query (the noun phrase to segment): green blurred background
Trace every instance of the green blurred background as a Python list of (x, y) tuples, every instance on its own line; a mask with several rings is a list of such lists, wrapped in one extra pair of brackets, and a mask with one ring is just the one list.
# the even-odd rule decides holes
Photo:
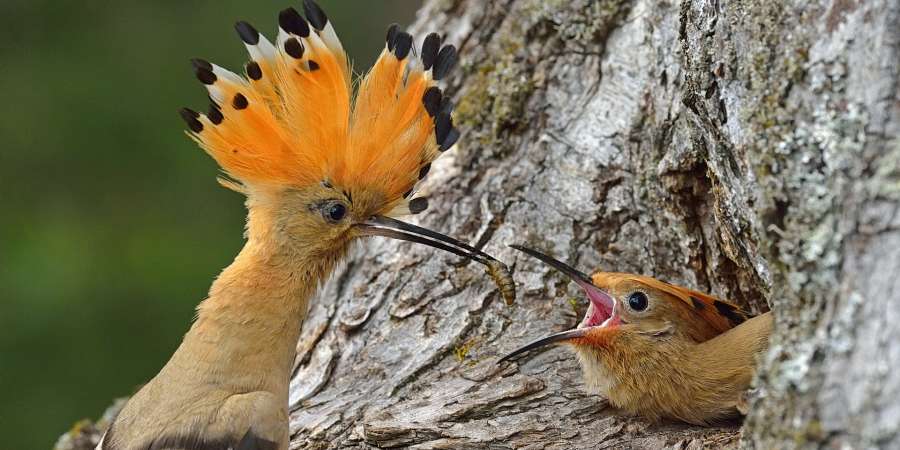
[[(246, 19), (272, 38), (278, 10), (299, 4), (285, 0), (249, 2), (230, 0), (136, 2), (132, 1), (0, 0), (0, 247), (0, 449), (47, 449), (78, 419), (98, 416), (115, 397), (126, 395), (155, 374), (178, 345), (192, 318), (194, 305), (203, 298), (214, 276), (232, 260), (242, 244), (244, 210), (241, 197), (216, 185), (217, 166), (182, 133), (184, 126), (176, 111), (183, 106), (206, 109), (206, 93), (192, 75), (188, 59), (197, 55), (237, 70), (247, 57), (232, 28), (235, 19)], [(384, 31), (391, 22), (411, 23), (420, 0), (395, 0), (376, 2), (321, 1), (358, 69), (368, 67), (383, 45)]]

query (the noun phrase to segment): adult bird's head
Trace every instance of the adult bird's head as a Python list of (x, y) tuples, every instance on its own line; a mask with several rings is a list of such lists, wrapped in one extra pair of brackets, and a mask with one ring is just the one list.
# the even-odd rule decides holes
[(371, 71), (359, 80), (357, 94), (352, 94), (351, 70), (344, 50), (324, 12), (313, 1), (305, 1), (305, 18), (291, 7), (280, 12), (278, 36), (273, 43), (244, 21), (234, 27), (251, 55), (243, 77), (201, 59), (193, 60), (195, 75), (205, 85), (212, 103), (206, 115), (184, 108), (181, 113), (192, 138), (216, 160), (228, 177), (220, 183), (247, 195), (251, 228), (259, 226), (272, 241), (310, 257), (339, 257), (356, 237), (376, 235), (422, 243), (485, 263), (495, 261), (491, 257), (449, 237), (396, 220), (397, 216), (419, 213), (428, 207), (425, 197), (416, 197), (416, 190), (438, 155), (454, 146), (460, 135), (451, 118), (453, 104), (436, 85), (456, 65), (456, 48), (443, 44), (437, 33), (425, 37), (420, 53), (413, 50), (413, 38), (393, 25), (388, 31), (385, 47)]
[(650, 277), (625, 273), (595, 272), (590, 276), (547, 255), (525, 247), (514, 245), (512, 247), (538, 259), (565, 274), (584, 291), (590, 303), (583, 319), (575, 329), (555, 333), (534, 341), (503, 357), (502, 362), (530, 350), (559, 342), (572, 344), (581, 350), (594, 350), (602, 352), (618, 345), (620, 351), (624, 345), (637, 350), (645, 346), (654, 346), (662, 339), (674, 338), (693, 343), (703, 342), (741, 323), (747, 316), (735, 306), (694, 290), (672, 285)]

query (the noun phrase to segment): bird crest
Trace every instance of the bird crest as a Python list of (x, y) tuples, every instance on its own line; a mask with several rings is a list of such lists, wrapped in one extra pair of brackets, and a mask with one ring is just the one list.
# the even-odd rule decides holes
[(440, 35), (428, 34), (417, 54), (412, 37), (393, 24), (387, 32), (386, 46), (370, 72), (355, 80), (346, 54), (329, 19), (314, 1), (304, 0), (304, 17), (292, 7), (280, 12), (277, 36), (274, 44), (245, 21), (234, 25), (250, 56), (242, 76), (200, 59), (192, 60), (196, 77), (206, 86), (212, 103), (205, 115), (186, 108), (180, 112), (189, 129), (188, 134), (220, 165), (221, 169), (238, 183), (226, 181), (222, 184), (239, 190), (307, 186), (319, 183), (338, 187), (350, 196), (359, 192), (381, 199), (379, 211), (387, 215), (417, 213), (428, 205), (424, 198), (413, 199), (418, 182), (426, 176), (434, 159), (455, 144), (460, 135), (451, 118), (453, 104), (436, 85), (456, 63), (457, 53), (453, 45), (443, 45)]

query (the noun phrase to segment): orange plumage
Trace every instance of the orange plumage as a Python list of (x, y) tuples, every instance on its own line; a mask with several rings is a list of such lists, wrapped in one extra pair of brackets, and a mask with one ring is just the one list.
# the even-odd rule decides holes
[(732, 303), (721, 300), (702, 292), (680, 286), (673, 285), (648, 276), (625, 273), (601, 272), (596, 272), (590, 276), (595, 286), (608, 291), (614, 291), (622, 283), (632, 283), (666, 293), (683, 303), (681, 310), (685, 318), (698, 318), (710, 328), (709, 335), (697, 336), (698, 340), (704, 340), (732, 328), (747, 319), (746, 313)]
[(323, 182), (340, 186), (351, 198), (356, 190), (379, 197), (381, 213), (393, 215), (409, 213), (409, 201), (417, 182), (427, 173), (431, 163), (442, 151), (452, 147), (459, 136), (450, 116), (451, 103), (435, 84), (456, 61), (456, 51), (451, 45), (440, 48), (440, 37), (433, 33), (426, 38), (420, 59), (412, 49), (412, 38), (394, 26), (389, 30), (386, 46), (374, 66), (358, 83), (358, 92), (352, 96), (351, 70), (345, 53), (330, 23), (325, 23), (322, 30), (310, 26), (290, 7), (279, 15), (279, 33), (274, 44), (245, 22), (239, 22), (236, 27), (251, 56), (244, 77), (202, 60), (193, 60), (197, 77), (205, 84), (214, 103), (207, 115), (183, 110), (191, 135), (218, 163), (229, 176), (254, 187), (301, 187)]
[(555, 333), (527, 344), (501, 359), (505, 361), (521, 353), (553, 343), (568, 343), (574, 348), (583, 368), (585, 383), (590, 390), (606, 398), (615, 406), (651, 419), (672, 418), (694, 424), (710, 424), (734, 417), (746, 409), (746, 392), (750, 385), (759, 355), (767, 350), (773, 321), (770, 313), (751, 318), (735, 305), (691, 289), (673, 285), (647, 276), (624, 273), (597, 272), (589, 276), (547, 255), (522, 246), (512, 246), (565, 273), (582, 288), (590, 301), (585, 317), (575, 329)]
[[(442, 46), (438, 34), (428, 35), (415, 55), (412, 36), (393, 27), (388, 31), (386, 47), (372, 71), (361, 80), (354, 100), (350, 64), (326, 14), (313, 0), (303, 0), (305, 19), (292, 7), (279, 13), (279, 32), (273, 44), (244, 21), (234, 26), (250, 55), (243, 77), (200, 59), (193, 60), (196, 77), (206, 86), (213, 105), (205, 115), (185, 108), (181, 112), (191, 135), (233, 179), (221, 183), (246, 194), (248, 214), (245, 245), (234, 261), (215, 280), (206, 299), (197, 307), (197, 317), (178, 348), (161, 370), (130, 399), (113, 422), (97, 449), (107, 450), (162, 448), (225, 448), (287, 450), (289, 446), (289, 387), (301, 326), (316, 291), (346, 255), (352, 243), (365, 237), (380, 236), (431, 246), (486, 265), (495, 279), (510, 280), (507, 266), (481, 251), (440, 233), (385, 216), (419, 212), (427, 204), (423, 198), (412, 198), (416, 183), (427, 174), (431, 161), (460, 138), (451, 118), (452, 104), (435, 85), (455, 66), (457, 50), (451, 45)], [(503, 293), (515, 295), (508, 286)]]

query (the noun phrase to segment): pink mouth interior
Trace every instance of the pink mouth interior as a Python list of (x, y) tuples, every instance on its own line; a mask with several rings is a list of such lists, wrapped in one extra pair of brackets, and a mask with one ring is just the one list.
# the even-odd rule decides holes
[(589, 327), (596, 326), (600, 325), (612, 316), (612, 311), (605, 310), (602, 306), (598, 307), (592, 303), (592, 306), (586, 313), (583, 323), (585, 327)]
[[(582, 286), (589, 299), (591, 304), (586, 313), (585, 317), (578, 327), (592, 327), (601, 325), (614, 315), (614, 308), (615, 302), (611, 296), (591, 285), (592, 286)], [(613, 324), (612, 320), (609, 325)]]

